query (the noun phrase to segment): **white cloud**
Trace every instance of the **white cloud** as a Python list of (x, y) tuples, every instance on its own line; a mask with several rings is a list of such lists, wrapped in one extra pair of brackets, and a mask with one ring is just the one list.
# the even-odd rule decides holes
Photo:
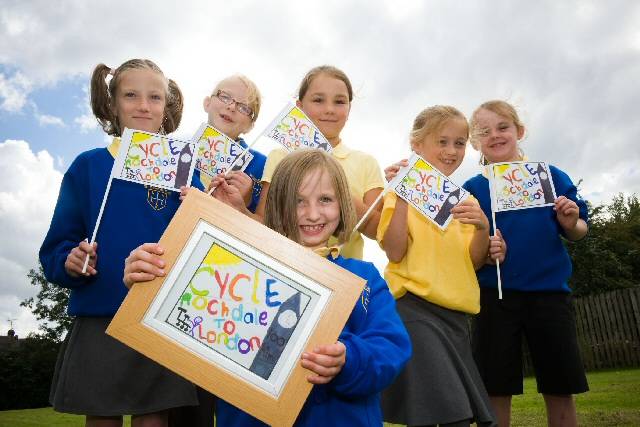
[(98, 124), (95, 117), (91, 114), (85, 114), (74, 118), (74, 122), (78, 127), (81, 133), (86, 133), (94, 129), (98, 128)]
[(9, 77), (4, 74), (0, 73), (0, 99), (1, 101), (0, 108), (6, 111), (13, 112), (19, 112), (27, 103), (27, 98), (32, 88), (32, 83), (25, 75), (20, 72), (16, 72), (13, 76)]
[(54, 159), (45, 151), (34, 153), (25, 141), (6, 140), (0, 144), (0, 233), (3, 243), (0, 247), (0, 301), (4, 301), (0, 306), (2, 319), (19, 317), (24, 318), (18, 303), (36, 293), (37, 289), (31, 286), (26, 276), (30, 268), (37, 268), (37, 255), (39, 247), (49, 226), (60, 185), (62, 174), (54, 168)]
[(37, 114), (36, 116), (38, 121), (41, 126), (52, 126), (65, 127), (65, 125), (64, 121), (60, 118), (55, 116), (44, 114)]
[(99, 127), (96, 119), (91, 110), (90, 103), (89, 85), (83, 85), (82, 90), (84, 95), (81, 102), (78, 105), (79, 109), (83, 112), (81, 115), (74, 118), (74, 122), (78, 127), (81, 133), (86, 133), (95, 129)]

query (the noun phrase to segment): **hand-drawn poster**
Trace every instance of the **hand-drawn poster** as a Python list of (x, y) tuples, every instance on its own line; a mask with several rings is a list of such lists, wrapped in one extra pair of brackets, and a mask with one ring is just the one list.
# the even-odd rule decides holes
[(125, 129), (121, 139), (120, 149), (112, 171), (111, 177), (167, 189), (179, 192), (180, 186), (189, 186), (195, 165), (194, 150), (194, 144), (163, 135), (128, 129)]
[(254, 157), (248, 150), (241, 159), (234, 163), (237, 157), (244, 152), (244, 148), (238, 143), (234, 141), (223, 133), (204, 122), (194, 136), (193, 141), (195, 144), (197, 152), (196, 159), (196, 169), (212, 178), (221, 173), (226, 173), (233, 164), (232, 170), (237, 171), (244, 171)]
[(452, 182), (449, 178), (417, 154), (413, 154), (409, 161), (409, 165), (400, 171), (391, 185), (395, 192), (444, 231), (452, 219), (451, 209), (467, 197), (469, 193), (461, 187)]
[(300, 148), (315, 148), (330, 152), (332, 148), (330, 143), (313, 123), (300, 108), (289, 103), (278, 115), (267, 128), (262, 135), (274, 140), (281, 144), (289, 151), (293, 151)]
[[(226, 238), (217, 237), (205, 231), (196, 240), (192, 254), (179, 279), (175, 281), (154, 318), (182, 336), (188, 337), (191, 346), (213, 360), (222, 361), (228, 369), (269, 391), (277, 389), (276, 384), (283, 382), (282, 373), (289, 372), (293, 363), (297, 363), (304, 339), (300, 341), (297, 337), (305, 333), (302, 325), (310, 326), (310, 320), (320, 313), (312, 314), (320, 307), (321, 293), (301, 285), (292, 279), (237, 250), (230, 247)], [(203, 224), (198, 229), (203, 230), (208, 227)]]
[(491, 165), (494, 192), (492, 196), (495, 212), (539, 207), (553, 205), (556, 197), (552, 177), (547, 164), (542, 162), (521, 161), (523, 162), (499, 163)]

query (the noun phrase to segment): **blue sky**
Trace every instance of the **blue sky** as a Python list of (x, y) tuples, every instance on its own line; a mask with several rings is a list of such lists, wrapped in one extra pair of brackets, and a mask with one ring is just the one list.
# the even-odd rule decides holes
[[(81, 152), (94, 147), (102, 137), (102, 133), (96, 126), (92, 129), (83, 129), (75, 120), (87, 113), (87, 96), (86, 91), (88, 84), (86, 76), (77, 76), (73, 78), (63, 79), (38, 88), (29, 94), (25, 105), (17, 111), (3, 111), (0, 115), (0, 142), (9, 139), (29, 141), (30, 146), (33, 151), (47, 150), (58, 161), (57, 165), (62, 170), (67, 168), (70, 161)], [(7, 76), (15, 76), (17, 70), (7, 67), (0, 66), (0, 74)]]
[[(99, 2), (61, 0), (54, 9), (44, 0), (29, 1), (7, 0), (0, 11), (0, 236), (0, 333), (4, 333), (11, 317), (22, 335), (36, 328), (34, 318), (17, 303), (35, 292), (26, 279), (28, 269), (36, 266), (37, 251), (48, 227), (62, 175), (77, 153), (108, 143), (90, 113), (87, 91), (91, 69), (100, 62), (114, 67), (132, 57), (151, 58), (180, 85), (185, 97), (185, 112), (177, 136), (190, 137), (205, 118), (201, 101), (219, 79), (238, 71), (255, 80), (264, 97), (262, 112), (247, 140), (251, 141), (295, 94), (300, 79), (309, 68), (325, 63), (337, 65), (349, 75), (357, 92), (342, 140), (351, 147), (372, 153), (383, 168), (408, 154), (408, 134), (413, 118), (424, 107), (436, 104), (452, 104), (468, 115), (483, 101), (499, 98), (516, 105), (529, 132), (521, 147), (531, 160), (547, 160), (565, 170), (576, 181), (582, 179), (582, 196), (596, 203), (608, 202), (616, 192), (640, 193), (640, 150), (636, 147), (640, 136), (640, 84), (640, 4), (632, 1), (468, 1), (454, 4), (448, 1), (360, 1), (290, 2), (156, 2), (152, 0)], [(460, 182), (478, 172), (478, 154), (469, 147), (464, 163), (452, 177)], [(367, 242), (367, 257), (383, 267), (385, 262), (374, 242)], [(267, 153), (273, 146), (261, 143), (257, 147)]]

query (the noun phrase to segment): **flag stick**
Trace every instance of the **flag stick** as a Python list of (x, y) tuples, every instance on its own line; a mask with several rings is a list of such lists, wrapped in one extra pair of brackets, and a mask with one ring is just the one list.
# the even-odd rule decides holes
[(353, 229), (352, 234), (359, 229), (376, 206), (385, 194), (403, 178), (407, 172), (415, 163), (417, 154), (416, 156), (415, 152), (408, 160), (408, 166), (400, 168), (398, 172), (394, 178), (387, 183), (381, 192), (368, 209), (364, 214), (360, 220)]
[(382, 198), (388, 191), (390, 187), (389, 182), (370, 206), (366, 212), (364, 214), (360, 220), (355, 226), (353, 231), (355, 231), (359, 229), (376, 206)]
[[(99, 212), (93, 232), (90, 243), (92, 246), (95, 241), (97, 234), (98, 229), (104, 210), (110, 189), (113, 178), (110, 176)], [(82, 273), (85, 274), (86, 272), (90, 257), (87, 253), (83, 266)]]
[[(489, 165), (490, 173), (487, 174), (490, 182), (491, 202), (491, 210), (492, 220), (494, 232), (494, 237), (497, 236), (497, 231), (495, 209), (496, 211), (495, 200), (495, 180), (494, 169), (492, 165)], [(502, 287), (501, 278), (500, 263), (499, 259), (496, 259), (497, 280), (498, 282), (498, 294), (500, 301), (502, 298)]]
[[(501, 276), (500, 265), (500, 261), (501, 260), (497, 259), (495, 260), (496, 264), (497, 274), (499, 299), (501, 300), (502, 298), (502, 291)], [(494, 232), (494, 236), (498, 235), (497, 234), (496, 229), (497, 231), (496, 224), (495, 213), (492, 208), (492, 217)]]

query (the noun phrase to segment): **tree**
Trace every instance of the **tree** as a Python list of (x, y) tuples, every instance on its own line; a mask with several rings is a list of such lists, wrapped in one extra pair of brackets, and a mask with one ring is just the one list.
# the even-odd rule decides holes
[(613, 198), (611, 203), (594, 207), (589, 205), (590, 228), (589, 232), (585, 238), (577, 242), (567, 243), (567, 247), (573, 261), (574, 271), (569, 283), (577, 295), (585, 295), (617, 289), (640, 286), (640, 201), (635, 194), (625, 198), (624, 194), (619, 194)]
[(17, 344), (6, 349), (0, 353), (0, 410), (14, 409), (33, 408), (48, 406), (49, 391), (57, 356), (61, 345), (61, 341), (70, 328), (73, 320), (66, 312), (69, 290), (50, 284), (46, 279), (41, 265), (37, 270), (31, 269), (28, 274), (31, 284), (39, 288), (38, 294), (21, 302), (21, 306), (29, 308), (34, 314), (40, 323), (39, 327), (40, 333), (32, 333), (25, 339), (20, 339)]
[(35, 298), (31, 297), (21, 302), (21, 306), (29, 308), (40, 322), (39, 328), (43, 337), (56, 342), (60, 342), (71, 327), (73, 320), (66, 312), (68, 302), (69, 290), (61, 287), (50, 284), (46, 279), (41, 265), (39, 265), (38, 270), (31, 269), (27, 275), (30, 281), (33, 286), (39, 287), (39, 291)]
[(59, 350), (59, 344), (43, 336), (31, 335), (25, 339), (20, 339), (19, 344), (0, 352), (0, 410), (34, 408), (49, 406), (48, 400), (51, 381), (53, 375), (57, 354)]

